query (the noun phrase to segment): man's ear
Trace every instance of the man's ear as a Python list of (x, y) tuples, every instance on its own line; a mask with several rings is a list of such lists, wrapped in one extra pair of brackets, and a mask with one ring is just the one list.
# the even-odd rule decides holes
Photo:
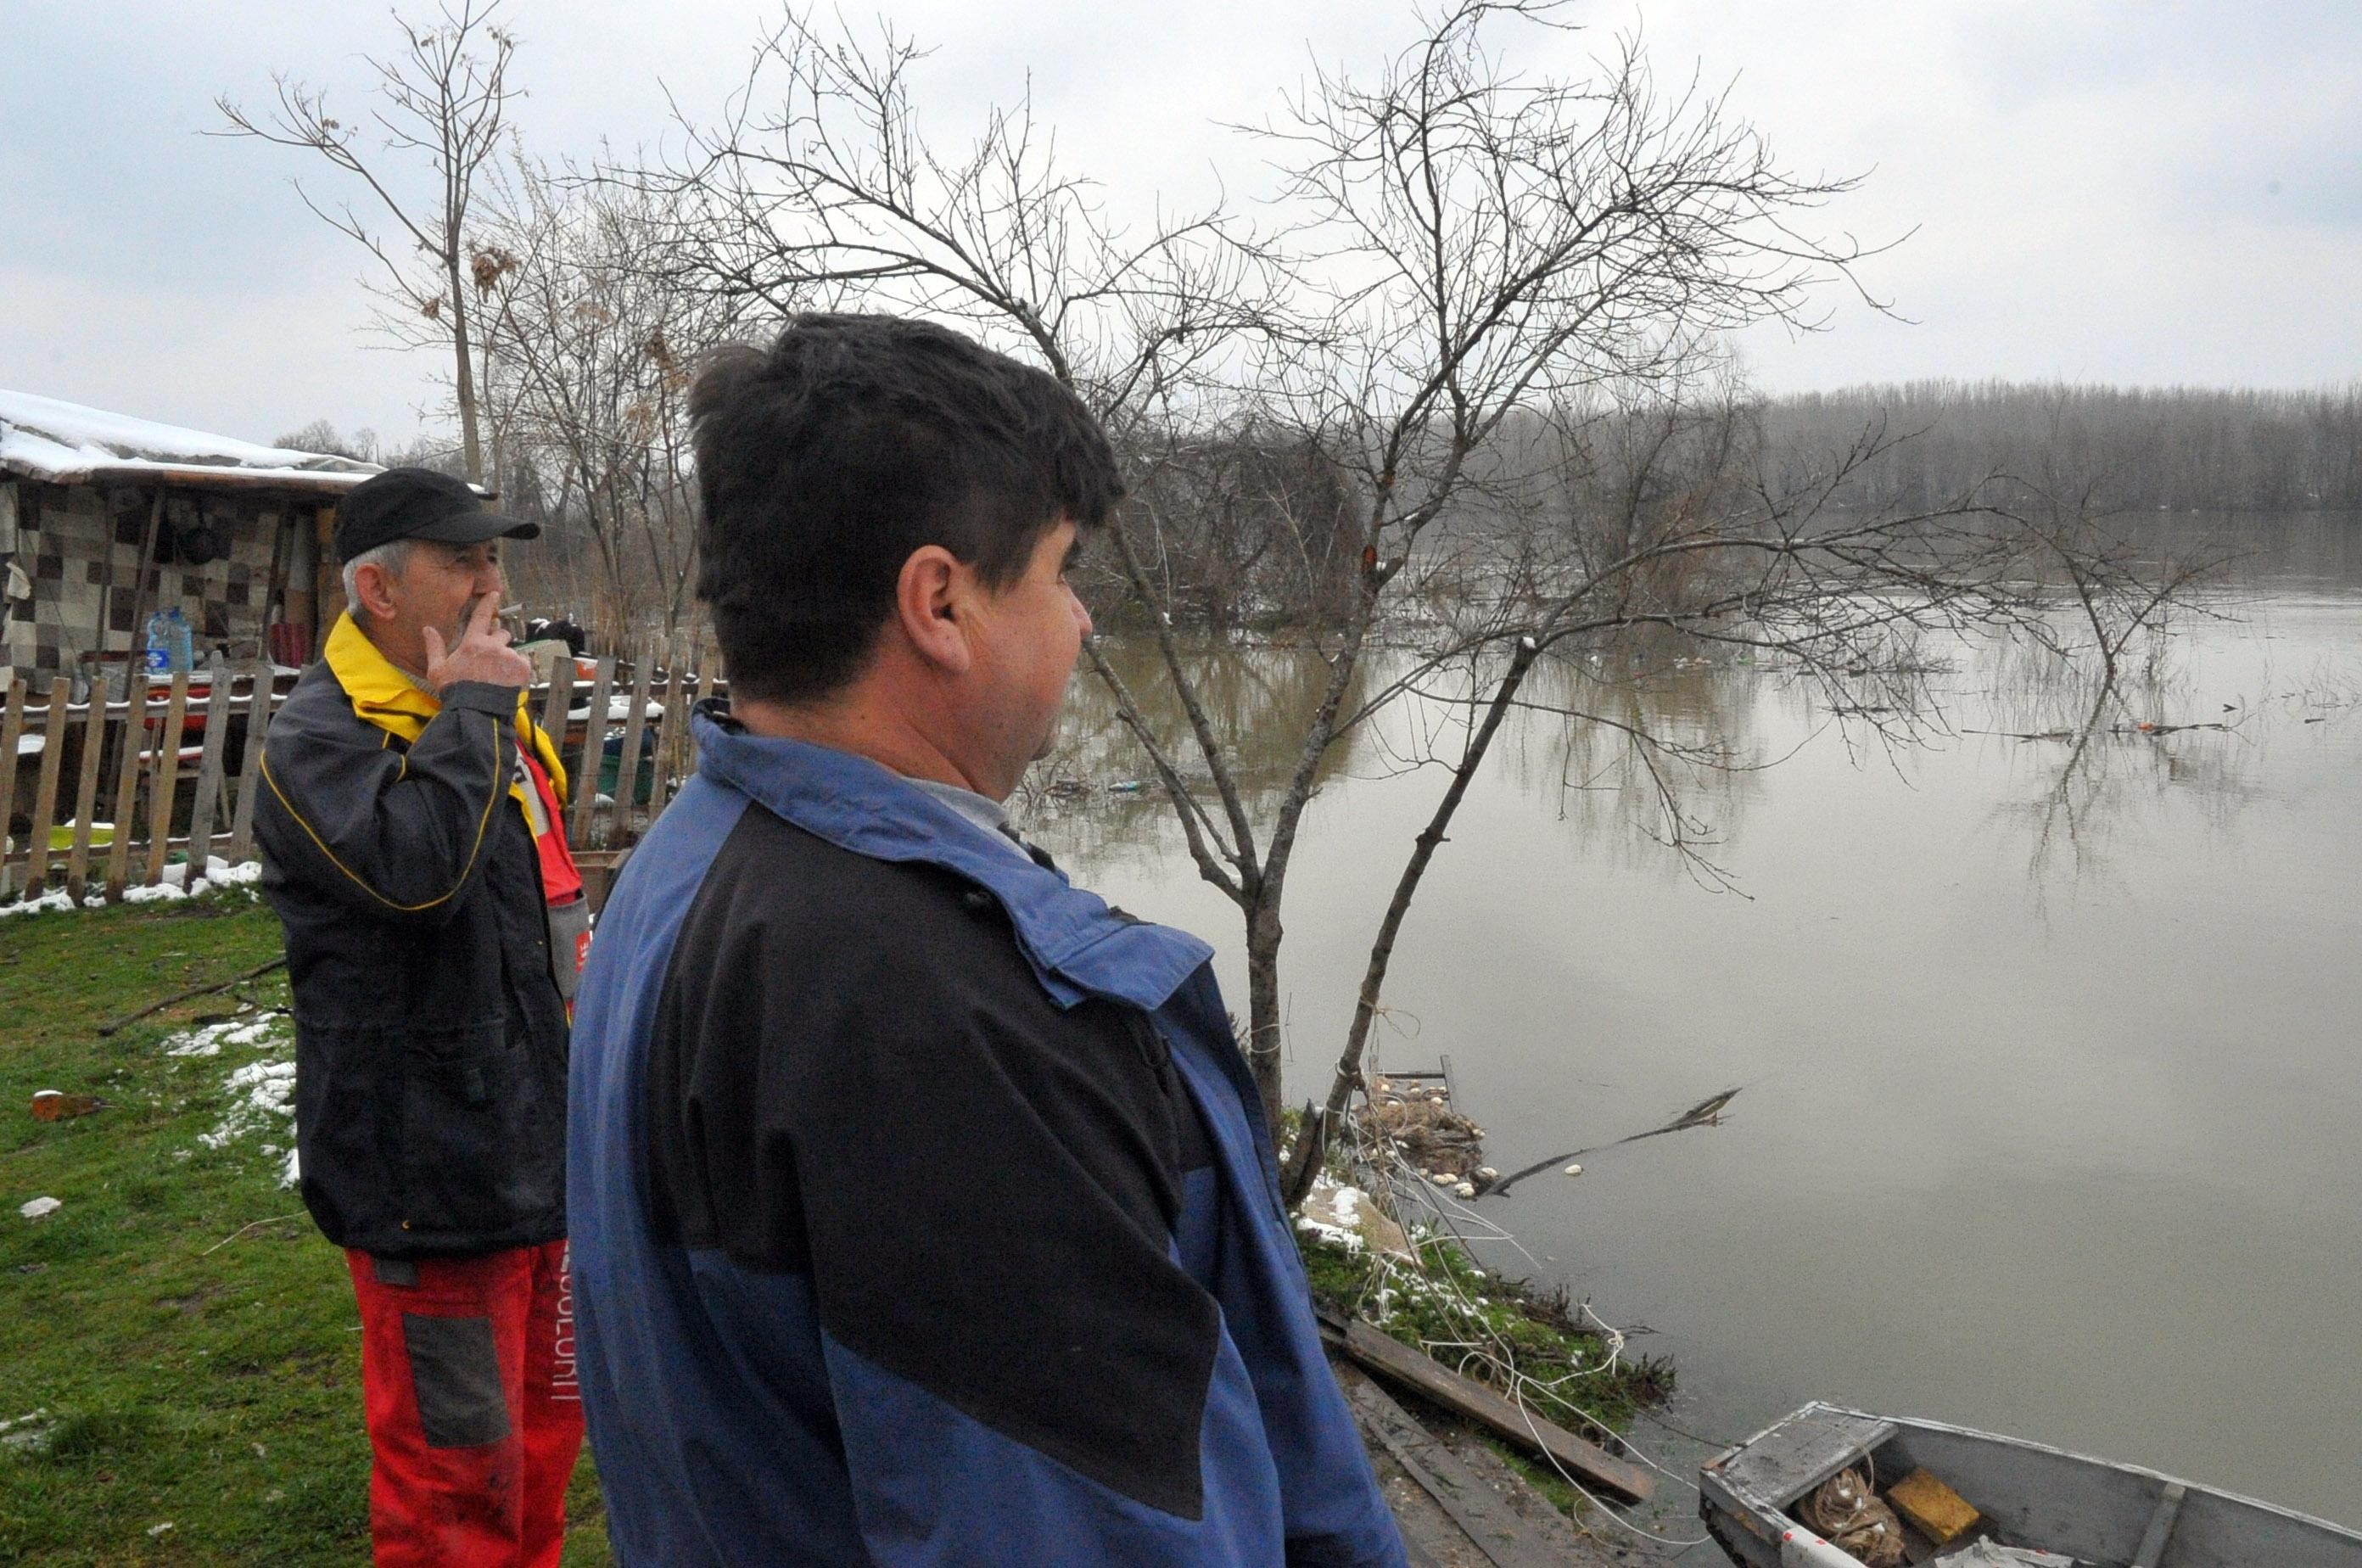
[(972, 589), (973, 574), (944, 547), (929, 544), (912, 552), (903, 564), (897, 581), (896, 617), (900, 631), (923, 662), (944, 675), (966, 674), (972, 659), (962, 601)]
[(378, 562), (367, 562), (359, 567), (355, 574), (355, 586), (360, 606), (370, 621), (381, 623), (393, 617), (397, 609), (394, 591), (396, 583), (396, 576)]

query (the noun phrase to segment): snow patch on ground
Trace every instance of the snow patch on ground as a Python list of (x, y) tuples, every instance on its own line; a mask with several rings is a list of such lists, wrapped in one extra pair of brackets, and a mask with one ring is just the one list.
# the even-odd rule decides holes
[(234, 1140), (262, 1133), (277, 1133), (280, 1119), (292, 1121), (296, 1067), (292, 1061), (264, 1061), (252, 1062), (234, 1071), (224, 1085), (233, 1097), (229, 1110), (213, 1132), (200, 1135), (199, 1143), (217, 1150)]
[(19, 1417), (0, 1420), (0, 1447), (38, 1453), (46, 1451), (56, 1423), (47, 1408), (39, 1408)]
[[(31, 899), (22, 900), (0, 905), (0, 918), (71, 911), (76, 907), (68, 892), (61, 888)], [(82, 908), (104, 908), (104, 897), (94, 895), (84, 899)]]
[(218, 1123), (197, 1139), (204, 1147), (219, 1151), (237, 1142), (254, 1142), (262, 1156), (276, 1160), (284, 1153), (281, 1187), (293, 1187), (300, 1176), (299, 1160), (292, 1146), (295, 1084), (292, 1021), (284, 1013), (262, 1012), (183, 1031), (167, 1038), (161, 1044), (167, 1057), (193, 1060), (218, 1057), (225, 1048), (266, 1053), (234, 1068), (223, 1083), (230, 1103)]
[(1363, 1250), (1365, 1243), (1360, 1221), (1362, 1209), (1369, 1204), (1368, 1196), (1358, 1187), (1339, 1184), (1324, 1173), (1315, 1177), (1314, 1184), (1299, 1210), (1296, 1223), (1299, 1231), (1354, 1253)]

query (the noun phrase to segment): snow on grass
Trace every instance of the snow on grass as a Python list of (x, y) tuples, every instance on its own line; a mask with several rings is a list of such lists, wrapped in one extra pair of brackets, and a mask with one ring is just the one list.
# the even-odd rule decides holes
[(299, 1176), (298, 1159), (292, 1147), (295, 1081), (292, 1021), (284, 1013), (264, 1012), (194, 1028), (171, 1035), (161, 1044), (166, 1056), (192, 1060), (218, 1057), (226, 1047), (262, 1053), (235, 1067), (222, 1083), (229, 1104), (214, 1129), (198, 1136), (200, 1145), (216, 1151), (238, 1143), (253, 1143), (266, 1158), (285, 1154), (281, 1186), (293, 1187)]
[[(76, 907), (68, 892), (61, 888), (33, 898), (0, 904), (0, 918), (14, 916), (68, 911)], [(105, 902), (102, 895), (91, 895), (84, 900), (82, 908), (102, 908)]]
[[(262, 867), (258, 860), (233, 864), (209, 856), (202, 872), (192, 882), (186, 863), (165, 867), (160, 882), (152, 887), (128, 887), (123, 893), (124, 903), (172, 902), (218, 890), (240, 888), (249, 899), (255, 897)], [(107, 907), (104, 895), (90, 892), (78, 907), (64, 889), (0, 904), (0, 917), (71, 911), (77, 908), (95, 910)]]

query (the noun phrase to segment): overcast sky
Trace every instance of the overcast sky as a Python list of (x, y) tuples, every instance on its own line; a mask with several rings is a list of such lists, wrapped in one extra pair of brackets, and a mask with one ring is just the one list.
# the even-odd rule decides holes
[[(2362, 6), (2349, 0), (1659, 0), (1578, 3), (1565, 13), (1592, 29), (1527, 50), (1535, 69), (1571, 72), (1617, 31), (1639, 27), (1660, 77), (1701, 74), (1800, 171), (1870, 174), (1827, 222), (1868, 239), (1912, 237), (1863, 274), (1909, 321), (1890, 320), (1834, 295), (1831, 329), (1798, 339), (1765, 333), (1743, 344), (1757, 382), (1775, 392), (1933, 376), (2306, 387), (2362, 378)], [(386, 348), (369, 332), (358, 249), (304, 210), (288, 180), (333, 194), (332, 171), (261, 144), (206, 138), (217, 93), (259, 104), (286, 69), (359, 109), (365, 53), (386, 50), (396, 36), (384, 10), (371, 6), (120, 0), (39, 6), (10, 6), (0, 119), (0, 385), (262, 440), (318, 417), (401, 439), (435, 416), (426, 359)], [(1129, 204), (1252, 185), (1252, 160), (1215, 122), (1260, 119), (1312, 58), (1363, 70), (1412, 35), (1410, 8), (1385, 0), (1211, 0), (1175, 8), (1062, 0), (906, 0), (888, 13), (935, 52), (920, 79), (922, 109), (951, 133), (1031, 85), (1067, 162)], [(659, 142), (669, 128), (666, 92), (692, 116), (710, 116), (742, 75), (752, 39), (777, 9), (755, 0), (508, 0), (526, 98), (514, 114), (530, 150), (550, 157)]]

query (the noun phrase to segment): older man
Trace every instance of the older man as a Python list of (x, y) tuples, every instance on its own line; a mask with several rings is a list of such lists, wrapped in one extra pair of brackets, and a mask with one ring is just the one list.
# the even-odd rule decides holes
[(303, 1198), (323, 1232), (346, 1252), (361, 1316), (365, 1413), (374, 1455), (369, 1504), (378, 1564), (554, 1566), (559, 1559), (563, 1494), (582, 1438), (566, 1279), (563, 1202), (567, 1002), (587, 933), (559, 811), (566, 781), (554, 747), (525, 712), (530, 668), (498, 624), (501, 542), (539, 531), (488, 511), (469, 485), (425, 469), (396, 469), (364, 481), (339, 508), (337, 541), (349, 607), (269, 729), (255, 823), (264, 858), (263, 889), (285, 927), (297, 1035), (297, 1129)]
[(1106, 523), (1120, 489), (1107, 438), (1066, 388), (937, 326), (884, 317), (812, 316), (709, 368), (692, 393), (702, 503), (702, 575), (733, 694), (698, 718), (699, 769), (625, 868), (586, 973), (574, 1055), (569, 1183), (585, 1399), (619, 1562), (679, 1568), (796, 1565), (1400, 1568), (1403, 1550), (1322, 1353), (1268, 1156), (1259, 1102), (1198, 939), (1115, 912), (1017, 840), (1000, 804), (1047, 743), (1088, 621), (1065, 577), (1082, 534)]

